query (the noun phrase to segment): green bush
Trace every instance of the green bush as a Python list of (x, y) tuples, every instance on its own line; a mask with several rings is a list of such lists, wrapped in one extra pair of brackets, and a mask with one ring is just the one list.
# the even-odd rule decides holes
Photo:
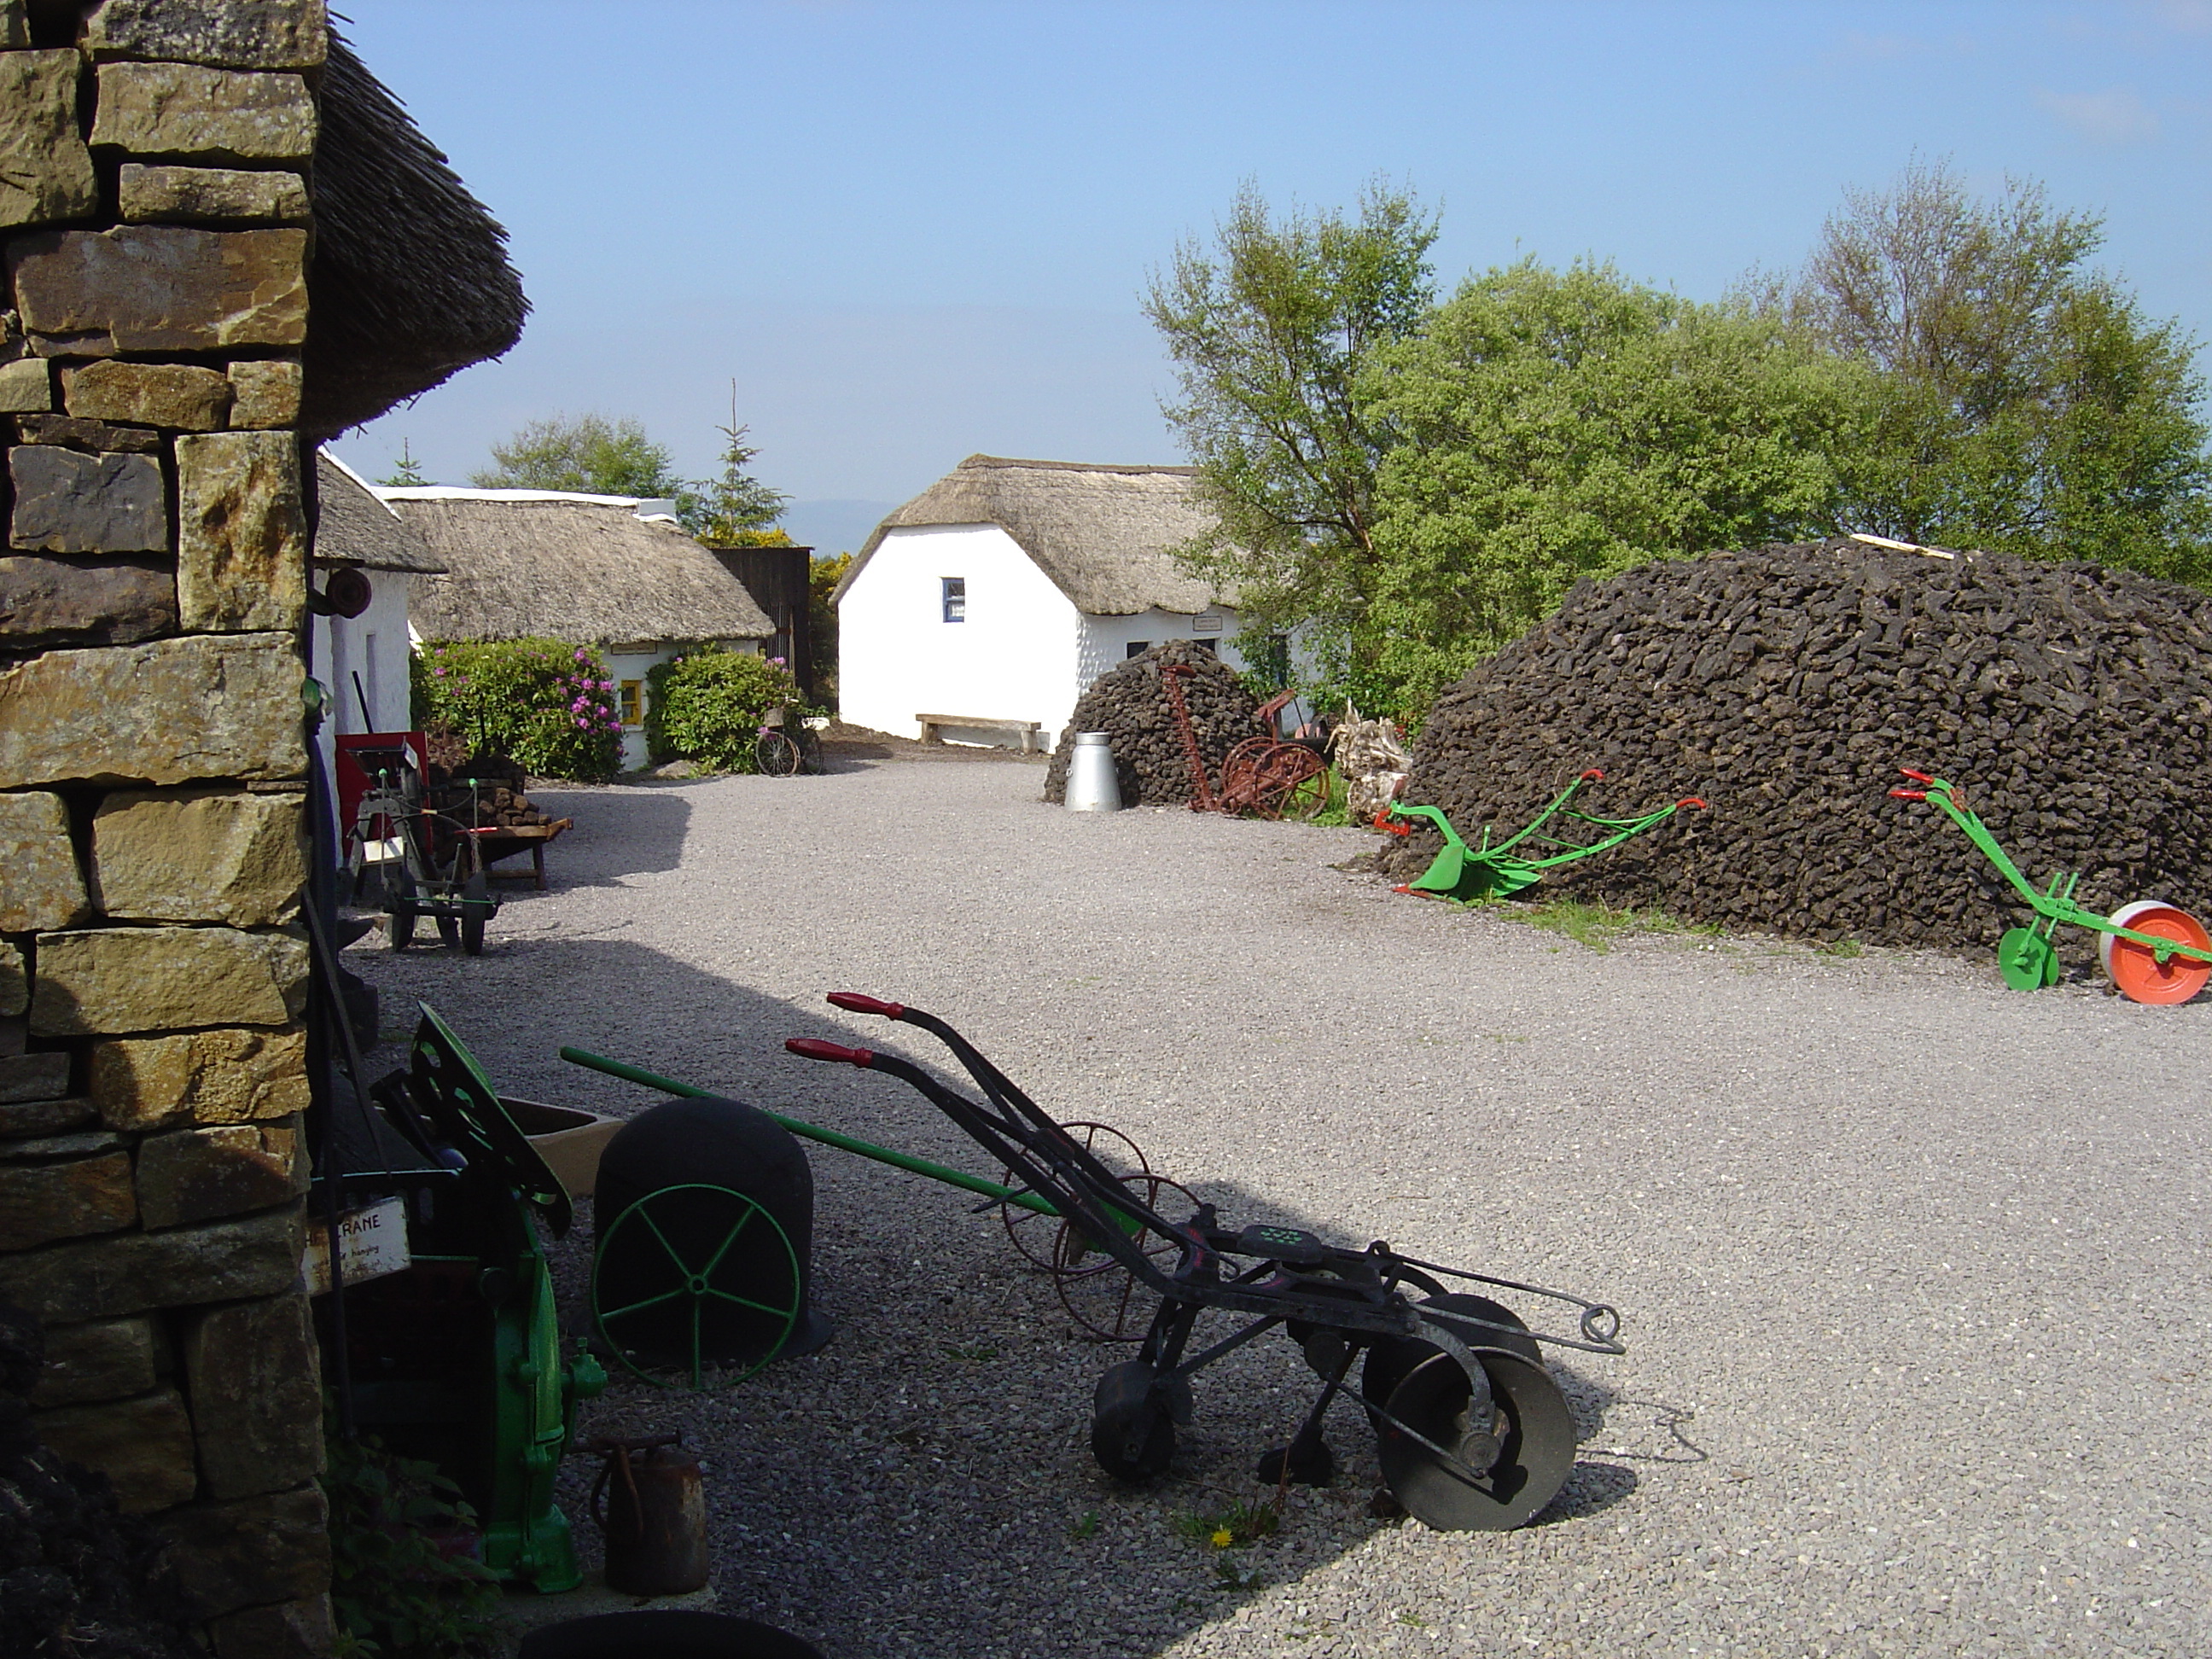
[(783, 660), (713, 648), (702, 648), (647, 671), (650, 696), (645, 724), (649, 750), (655, 761), (687, 758), (717, 772), (755, 772), (754, 747), (763, 715), (781, 705), (799, 706), (799, 691)]
[(478, 1520), (453, 1481), (429, 1462), (398, 1457), (371, 1437), (350, 1442), (331, 1432), (326, 1421), (326, 1469), (320, 1480), (329, 1502), (332, 1564), (331, 1600), (340, 1659), (485, 1659), (498, 1648), (502, 1597), (492, 1577), (475, 1556)]
[(596, 651), (544, 637), (494, 642), (428, 641), (412, 658), (413, 719), (419, 728), (437, 720), (449, 726), (474, 750), (492, 747), (504, 751), (532, 775), (593, 781), (612, 777), (621, 766), (621, 725), (611, 683)]

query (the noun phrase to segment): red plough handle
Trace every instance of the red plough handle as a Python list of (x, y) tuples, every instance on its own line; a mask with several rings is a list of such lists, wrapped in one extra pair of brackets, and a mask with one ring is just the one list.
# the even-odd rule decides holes
[(904, 1005), (881, 1000), (859, 993), (840, 991), (827, 994), (826, 999), (830, 1004), (850, 1012), (879, 1016), (895, 1020), (902, 1018), (906, 1011)]
[(787, 1038), (784, 1045), (787, 1051), (803, 1057), (824, 1061), (850, 1064), (863, 1069), (872, 1068), (877, 1057), (872, 1050), (851, 1048), (816, 1038)]

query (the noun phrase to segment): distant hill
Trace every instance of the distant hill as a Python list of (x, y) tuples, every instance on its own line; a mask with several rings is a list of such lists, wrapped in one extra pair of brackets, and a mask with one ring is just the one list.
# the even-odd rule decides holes
[(786, 509), (780, 523), (797, 543), (812, 547), (825, 556), (842, 552), (857, 552), (878, 522), (896, 508), (896, 502), (835, 499), (793, 501)]

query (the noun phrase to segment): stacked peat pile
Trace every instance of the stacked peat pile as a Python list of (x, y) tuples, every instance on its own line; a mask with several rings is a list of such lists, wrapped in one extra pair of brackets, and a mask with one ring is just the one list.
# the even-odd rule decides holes
[[(1576, 804), (1620, 818), (1692, 794), (1711, 805), (1547, 878), (1547, 890), (1777, 933), (1958, 948), (1990, 944), (2030, 914), (1978, 851), (1935, 807), (1889, 799), (1901, 766), (1951, 779), (2032, 880), (2062, 868), (2085, 873), (2078, 898), (2107, 915), (2124, 901), (2151, 897), (2212, 915), (2212, 595), (2092, 564), (2041, 565), (1990, 554), (1939, 558), (1838, 539), (1654, 564), (1572, 592), (1558, 616), (1498, 654), (1442, 697), (1417, 744), (1407, 800), (1437, 804), (1471, 842), (1486, 821), (1510, 833), (1585, 767), (1607, 772)], [(1431, 832), (1384, 859), (1397, 880), (1419, 872), (1437, 843)], [(2075, 962), (2093, 959), (2094, 937), (2068, 929), (2057, 939)]]
[(1081, 697), (1049, 763), (1044, 799), (1061, 804), (1077, 732), (1108, 732), (1120, 790), (1124, 805), (1187, 805), (1192, 795), (1189, 763), (1160, 678), (1163, 665), (1185, 664), (1195, 671), (1182, 682), (1197, 742), (1214, 781), (1231, 747), (1259, 733), (1256, 703), (1229, 667), (1211, 652), (1184, 641), (1170, 641), (1131, 659), (1099, 678)]
[(526, 778), (523, 769), (503, 752), (489, 747), (468, 755), (455, 738), (442, 750), (434, 736), (428, 744), (429, 769), (427, 782), (428, 803), (433, 809), (469, 824), (513, 827), (545, 824), (550, 816), (532, 805), (524, 793)]

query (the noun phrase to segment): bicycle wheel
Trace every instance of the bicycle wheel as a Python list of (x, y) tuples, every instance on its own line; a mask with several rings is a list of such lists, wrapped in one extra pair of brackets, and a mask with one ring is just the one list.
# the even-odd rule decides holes
[(757, 769), (764, 775), (787, 777), (795, 775), (799, 767), (799, 752), (796, 744), (781, 732), (769, 731), (761, 734), (757, 741), (755, 755)]

